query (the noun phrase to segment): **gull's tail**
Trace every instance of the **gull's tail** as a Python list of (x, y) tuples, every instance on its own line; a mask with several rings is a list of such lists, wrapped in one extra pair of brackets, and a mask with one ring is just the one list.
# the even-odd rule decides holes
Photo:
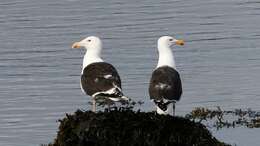
[(173, 115), (174, 117), (175, 113), (175, 101), (171, 101), (163, 102), (163, 100), (159, 101), (154, 100), (154, 102), (156, 106), (157, 110), (156, 110), (158, 114), (165, 115)]

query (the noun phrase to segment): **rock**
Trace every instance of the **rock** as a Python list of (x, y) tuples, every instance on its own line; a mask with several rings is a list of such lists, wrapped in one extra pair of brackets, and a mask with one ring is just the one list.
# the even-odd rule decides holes
[(49, 146), (225, 146), (226, 144), (219, 141), (211, 135), (211, 134), (203, 124), (193, 122), (185, 118), (161, 115), (151, 112), (146, 112), (134, 111), (127, 109), (114, 109), (114, 110), (95, 113), (88, 111), (84, 112), (79, 110), (72, 115), (67, 115), (62, 121), (61, 119), (58, 134), (53, 144), (49, 144)]

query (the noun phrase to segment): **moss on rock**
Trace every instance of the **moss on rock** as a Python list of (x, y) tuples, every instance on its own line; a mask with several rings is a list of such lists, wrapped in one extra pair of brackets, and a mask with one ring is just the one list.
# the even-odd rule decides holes
[(49, 144), (49, 146), (208, 146), (222, 146), (227, 145), (214, 138), (204, 125), (190, 121), (190, 120), (180, 117), (176, 117), (160, 115), (150, 112), (144, 112), (121, 109), (119, 110), (115, 109), (116, 110), (95, 113), (88, 111), (84, 112), (79, 110), (72, 115), (68, 115), (62, 120), (60, 120), (61, 123), (59, 127), (58, 135), (53, 144)]

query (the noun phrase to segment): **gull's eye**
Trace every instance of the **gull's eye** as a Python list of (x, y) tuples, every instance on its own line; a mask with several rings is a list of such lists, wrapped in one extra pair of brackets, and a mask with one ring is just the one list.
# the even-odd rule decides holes
[(88, 40), (88, 42), (91, 42), (91, 40)]
[(169, 41), (173, 41), (173, 39), (169, 39)]

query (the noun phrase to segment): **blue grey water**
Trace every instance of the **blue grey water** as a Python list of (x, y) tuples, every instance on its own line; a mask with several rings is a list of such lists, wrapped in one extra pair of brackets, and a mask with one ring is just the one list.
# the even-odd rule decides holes
[[(103, 58), (114, 65), (118, 70), (122, 78), (124, 93), (133, 99), (146, 101), (141, 109), (147, 111), (153, 110), (153, 104), (149, 101), (147, 89), (151, 72), (156, 66), (157, 59), (156, 40), (163, 35), (172, 35), (187, 42), (183, 47), (177, 47), (173, 49), (178, 69), (182, 77), (184, 92), (182, 99), (177, 105), (177, 115), (184, 115), (195, 107), (204, 106), (212, 108), (219, 106), (224, 109), (250, 108), (260, 111), (260, 3), (256, 0), (166, 0), (162, 1), (154, 0), (131, 1), (111, 0), (41, 0), (0, 0), (0, 7), (0, 146), (31, 146), (52, 141), (56, 133), (58, 124), (57, 120), (67, 113), (72, 113), (77, 109), (90, 109), (88, 104), (89, 98), (81, 92), (79, 83), (82, 59), (85, 50), (70, 49), (72, 43), (90, 35), (95, 35), (101, 37), (104, 43)], [(212, 129), (213, 134), (225, 142), (235, 143), (239, 145), (257, 145), (260, 141), (259, 137), (260, 129), (237, 128), (217, 131)]]

